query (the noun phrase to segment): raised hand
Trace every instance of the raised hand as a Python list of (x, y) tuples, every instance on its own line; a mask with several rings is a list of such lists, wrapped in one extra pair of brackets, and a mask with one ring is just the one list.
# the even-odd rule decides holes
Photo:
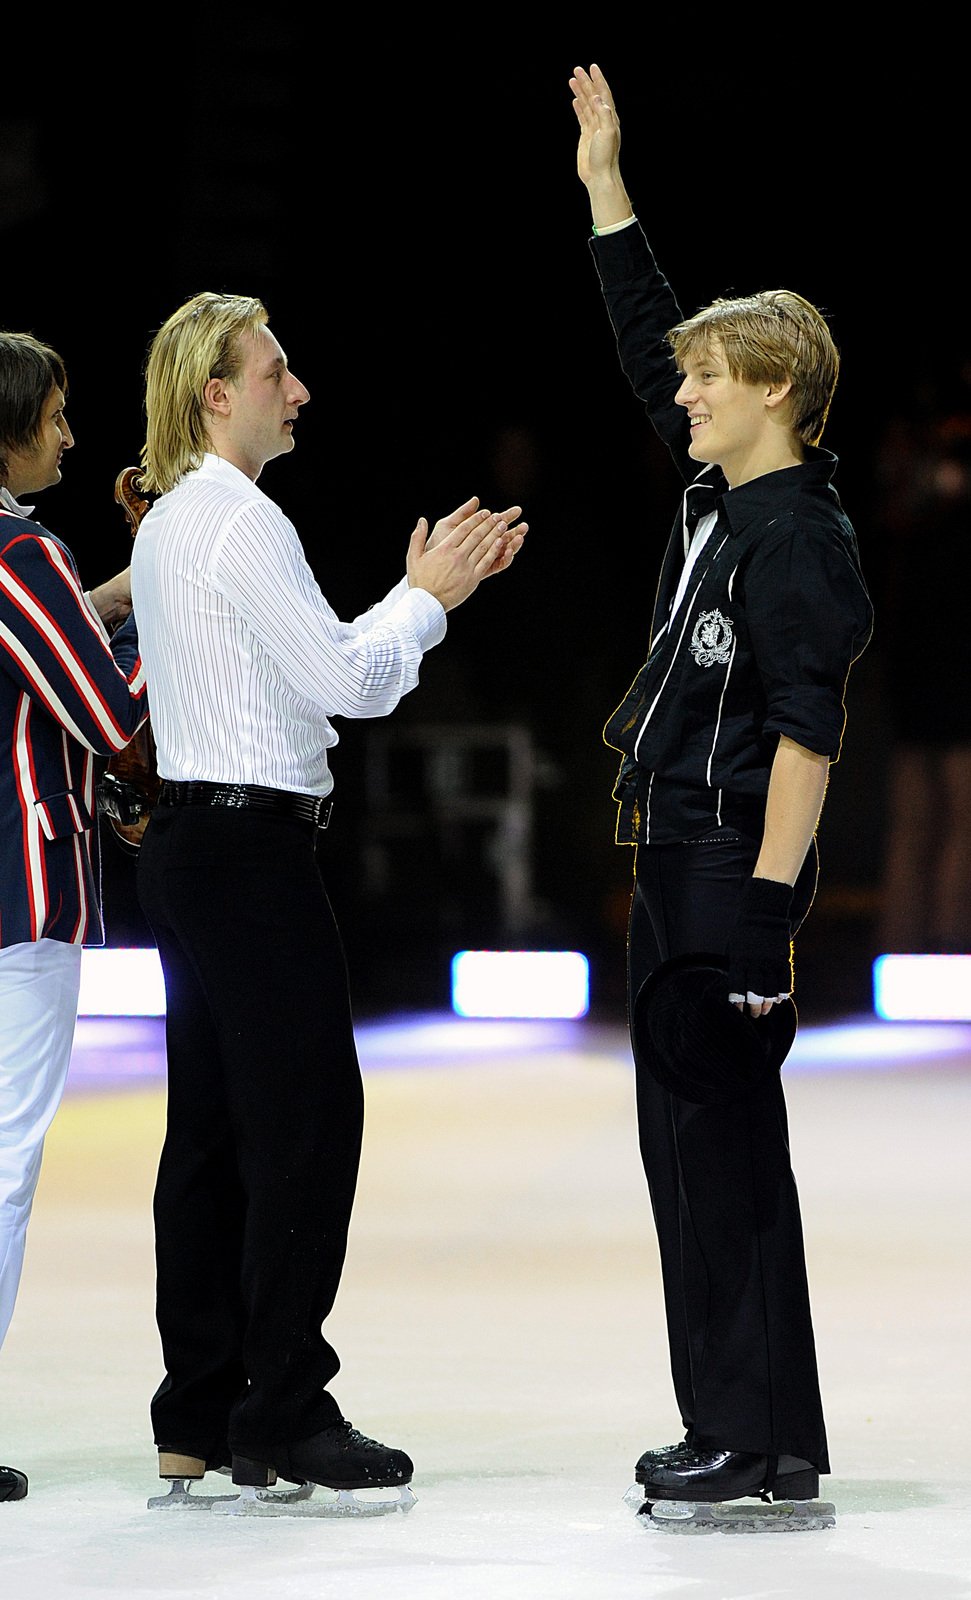
[(619, 120), (607, 81), (597, 64), (591, 64), (589, 72), (578, 66), (569, 81), (574, 96), (573, 107), (580, 125), (580, 137), (577, 156), (578, 173), (583, 183), (589, 187), (591, 180), (605, 175), (618, 168), (621, 137)]
[(607, 80), (596, 63), (588, 71), (578, 66), (569, 81), (574, 96), (573, 105), (580, 127), (577, 160), (578, 175), (588, 189), (595, 225), (602, 227), (625, 220), (632, 215), (632, 208), (620, 175), (619, 158), (621, 139), (619, 120)]

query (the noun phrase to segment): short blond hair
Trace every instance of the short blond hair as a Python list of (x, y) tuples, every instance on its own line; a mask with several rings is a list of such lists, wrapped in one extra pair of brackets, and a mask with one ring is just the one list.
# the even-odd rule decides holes
[(790, 290), (778, 289), (734, 299), (719, 299), (669, 331), (667, 338), (680, 369), (688, 362), (713, 355), (712, 344), (717, 341), (734, 380), (748, 383), (791, 382), (790, 405), (793, 430), (804, 443), (815, 446), (822, 435), (838, 377), (840, 358), (825, 318), (815, 306)]
[(199, 466), (211, 443), (204, 394), (206, 383), (213, 377), (235, 382), (243, 366), (242, 338), (246, 335), (254, 336), (269, 319), (264, 305), (256, 298), (206, 292), (196, 295), (169, 317), (152, 340), (146, 367), (146, 441), (141, 453), (141, 488), (150, 493), (165, 493), (187, 472)]

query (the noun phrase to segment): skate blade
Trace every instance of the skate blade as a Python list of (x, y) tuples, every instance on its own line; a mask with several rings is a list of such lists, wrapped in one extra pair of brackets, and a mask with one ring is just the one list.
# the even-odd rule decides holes
[[(238, 1497), (226, 1500), (222, 1497), (212, 1506), (213, 1514), (222, 1516), (343, 1518), (354, 1517), (375, 1517), (397, 1512), (408, 1513), (416, 1503), (416, 1497), (408, 1485), (394, 1490), (395, 1498), (388, 1498), (388, 1490), (341, 1490), (329, 1491), (335, 1498), (324, 1500), (312, 1500), (316, 1484), (304, 1483), (290, 1491), (275, 1491), (243, 1487)], [(361, 1498), (369, 1494), (380, 1494), (382, 1498)]]
[(166, 1494), (150, 1497), (147, 1502), (147, 1509), (160, 1509), (185, 1508), (211, 1511), (216, 1504), (235, 1501), (237, 1494), (222, 1495), (194, 1494), (190, 1491), (193, 1480), (176, 1480), (171, 1481), (169, 1490)]
[(784, 1500), (770, 1503), (737, 1501), (710, 1503), (679, 1501), (648, 1501), (643, 1488), (635, 1483), (623, 1498), (636, 1513), (642, 1524), (666, 1533), (687, 1534), (728, 1533), (753, 1533), (815, 1531), (833, 1528), (836, 1524), (835, 1505), (820, 1501)]

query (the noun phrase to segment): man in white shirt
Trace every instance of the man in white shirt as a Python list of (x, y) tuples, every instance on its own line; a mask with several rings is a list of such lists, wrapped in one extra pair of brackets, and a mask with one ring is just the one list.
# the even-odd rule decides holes
[(471, 499), (433, 529), (421, 518), (408, 546), (406, 576), (382, 601), (351, 623), (341, 622), (318, 589), (291, 522), (255, 485), (264, 463), (293, 448), (293, 428), (309, 391), (291, 372), (258, 300), (202, 293), (173, 314), (153, 341), (147, 371), (143, 489), (159, 496), (138, 531), (133, 562), (133, 589), (163, 787), (139, 858), (139, 895), (159, 945), (167, 990), (168, 1122), (156, 1188), (157, 1310), (166, 1375), (151, 1404), (161, 1477), (197, 1480), (209, 1466), (232, 1462), (234, 1483), (262, 1488), (279, 1476), (342, 1488), (407, 1485), (412, 1461), (350, 1427), (327, 1387), (340, 1365), (321, 1329), (339, 1285), (359, 1158), (364, 1105), (342, 948), (314, 857), (315, 836), (330, 814), (332, 717), (386, 715), (416, 683), (421, 657), (445, 634), (445, 613), (513, 560), (525, 533), (518, 506), (494, 516)]

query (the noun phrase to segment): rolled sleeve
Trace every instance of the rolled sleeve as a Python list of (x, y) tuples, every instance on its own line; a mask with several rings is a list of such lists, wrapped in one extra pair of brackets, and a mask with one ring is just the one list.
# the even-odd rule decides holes
[(753, 653), (766, 700), (763, 735), (783, 735), (817, 754), (837, 760), (845, 724), (844, 696), (849, 669), (868, 641), (872, 616), (869, 599), (858, 571), (837, 531), (799, 527), (794, 520), (783, 536), (758, 553), (745, 581), (745, 606)]

